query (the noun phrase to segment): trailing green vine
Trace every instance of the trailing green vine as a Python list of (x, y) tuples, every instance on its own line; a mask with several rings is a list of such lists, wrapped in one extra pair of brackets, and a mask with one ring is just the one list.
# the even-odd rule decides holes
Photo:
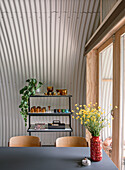
[(20, 110), (21, 109), (20, 113), (22, 116), (25, 122), (25, 126), (27, 126), (27, 121), (28, 107), (28, 100), (31, 95), (35, 95), (37, 89), (38, 89), (44, 84), (41, 82), (40, 81), (37, 85), (37, 80), (32, 78), (25, 81), (29, 84), (28, 85), (21, 89), (20, 92), (20, 93), (22, 96), (21, 104), (19, 106)]

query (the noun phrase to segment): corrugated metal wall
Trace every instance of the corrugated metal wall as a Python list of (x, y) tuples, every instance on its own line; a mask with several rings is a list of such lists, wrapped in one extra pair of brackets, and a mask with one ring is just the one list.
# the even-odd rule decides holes
[(116, 3), (118, 0), (102, 0), (102, 20), (106, 19), (105, 18), (113, 7)]
[[(73, 95), (72, 102), (72, 107), (76, 103), (85, 104), (85, 65), (84, 48), (86, 42), (99, 25), (99, 0), (1, 0), (0, 4), (1, 10), (0, 23), (1, 27), (0, 36), (1, 37), (0, 50), (1, 59), (0, 66), (1, 73), (0, 94), (0, 102), (1, 106), (0, 113), (0, 146), (6, 146), (10, 137), (17, 135), (23, 135), (27, 134), (23, 119), (19, 113), (19, 108), (18, 108), (21, 98), (19, 94), (20, 89), (25, 86), (25, 80), (31, 77), (37, 78), (38, 81), (44, 82), (44, 86), (43, 91), (45, 91), (47, 85), (53, 85), (55, 89), (58, 88), (65, 88)], [(47, 133), (45, 134), (41, 133), (39, 134), (35, 134), (40, 136), (43, 144), (49, 145), (54, 143), (57, 136), (69, 135), (65, 133)], [(78, 121), (73, 120), (72, 124), (74, 129), (73, 135), (83, 136), (83, 129)], [(44, 104), (40, 99), (32, 100), (32, 104), (41, 105), (54, 105), (54, 101), (44, 101)], [(67, 108), (67, 102), (60, 99), (62, 101), (56, 101), (57, 107)], [(43, 121), (52, 121), (51, 117), (45, 118), (44, 116)], [(40, 121), (38, 118), (31, 121)], [(62, 118), (62, 121), (67, 121), (66, 118)]]

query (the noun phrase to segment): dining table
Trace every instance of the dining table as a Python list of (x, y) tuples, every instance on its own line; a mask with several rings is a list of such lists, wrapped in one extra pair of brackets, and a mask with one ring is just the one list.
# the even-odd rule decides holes
[(118, 169), (112, 161), (104, 151), (103, 149), (102, 154), (102, 160), (98, 162), (95, 162), (91, 161), (91, 165), (90, 166), (86, 166), (82, 165), (82, 161), (85, 157), (91, 160), (90, 157), (90, 148), (88, 147), (0, 147), (0, 170), (91, 170), (118, 170)]

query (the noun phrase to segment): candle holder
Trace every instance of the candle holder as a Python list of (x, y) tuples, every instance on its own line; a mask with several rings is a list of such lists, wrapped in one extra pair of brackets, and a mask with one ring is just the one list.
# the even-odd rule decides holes
[(47, 88), (47, 92), (53, 92), (53, 87), (52, 86), (48, 86)]
[(50, 112), (50, 107), (52, 106), (48, 106), (48, 112)]

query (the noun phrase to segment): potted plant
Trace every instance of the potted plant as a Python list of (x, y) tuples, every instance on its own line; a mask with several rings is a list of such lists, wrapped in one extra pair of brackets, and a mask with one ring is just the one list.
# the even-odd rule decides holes
[[(80, 119), (82, 125), (83, 124), (86, 128), (91, 133), (92, 137), (90, 142), (91, 144), (91, 159), (94, 161), (100, 161), (102, 158), (102, 142), (100, 138), (100, 133), (102, 129), (108, 125), (110, 126), (109, 120), (107, 119), (109, 112), (106, 116), (105, 114), (105, 110), (104, 112), (101, 111), (101, 107), (97, 106), (97, 103), (92, 105), (92, 103), (91, 103), (87, 105), (75, 105), (75, 111), (73, 110), (71, 111), (76, 113), (75, 114), (72, 118)], [(117, 109), (117, 106), (115, 106), (115, 108), (111, 110), (111, 115), (113, 115), (113, 112), (116, 107)], [(113, 120), (113, 117), (112, 118)]]
[(25, 123), (25, 126), (27, 126), (27, 120), (28, 106), (28, 100), (31, 95), (35, 95), (37, 89), (39, 89), (43, 83), (41, 82), (40, 81), (37, 85), (37, 80), (32, 78), (25, 81), (29, 84), (28, 85), (21, 89), (20, 92), (20, 93), (22, 96), (21, 104), (19, 106), (20, 110), (21, 109), (20, 113), (24, 119)]

